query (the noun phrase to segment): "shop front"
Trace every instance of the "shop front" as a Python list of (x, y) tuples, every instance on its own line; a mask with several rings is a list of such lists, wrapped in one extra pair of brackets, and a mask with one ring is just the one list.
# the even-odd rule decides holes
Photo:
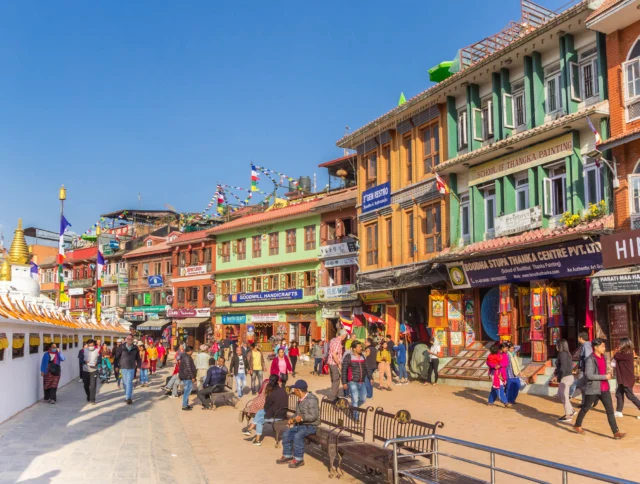
[(318, 339), (329, 340), (335, 336), (340, 325), (339, 322), (341, 317), (352, 321), (355, 315), (362, 313), (361, 301), (358, 297), (355, 284), (346, 284), (333, 286), (319, 287), (318, 296), (321, 306), (321, 317), (322, 325)]
[(166, 315), (173, 320), (177, 329), (178, 341), (194, 347), (196, 350), (202, 344), (211, 344), (213, 341), (214, 330), (212, 326), (211, 313), (210, 308), (181, 308), (175, 309), (169, 308)]

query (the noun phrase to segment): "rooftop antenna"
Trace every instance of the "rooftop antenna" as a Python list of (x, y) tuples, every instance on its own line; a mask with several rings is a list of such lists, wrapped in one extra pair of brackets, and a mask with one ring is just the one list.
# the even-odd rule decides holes
[[(345, 137), (349, 134), (350, 128), (347, 124), (345, 127)], [(348, 156), (349, 155), (348, 150), (347, 148), (344, 148), (343, 153), (344, 151), (344, 156)]]

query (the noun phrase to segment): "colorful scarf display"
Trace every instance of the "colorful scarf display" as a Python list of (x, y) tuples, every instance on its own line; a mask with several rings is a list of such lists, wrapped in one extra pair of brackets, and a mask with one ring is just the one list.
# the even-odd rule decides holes
[(506, 313), (511, 311), (512, 309), (511, 284), (507, 284), (505, 285), (500, 285), (499, 288), (500, 295), (499, 306), (499, 313)]
[(545, 316), (544, 299), (544, 288), (541, 287), (531, 288), (531, 297), (530, 312), (531, 316)]

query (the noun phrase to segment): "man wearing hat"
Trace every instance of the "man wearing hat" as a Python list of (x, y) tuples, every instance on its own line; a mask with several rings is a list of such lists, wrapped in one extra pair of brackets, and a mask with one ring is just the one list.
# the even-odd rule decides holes
[(289, 427), (282, 435), (283, 451), (283, 456), (277, 460), (277, 464), (288, 464), (288, 468), (297, 468), (304, 465), (304, 444), (305, 438), (309, 435), (315, 434), (320, 421), (319, 400), (314, 394), (309, 392), (307, 383), (303, 380), (299, 380), (290, 388), (299, 399), (296, 410), (296, 416), (288, 421)]

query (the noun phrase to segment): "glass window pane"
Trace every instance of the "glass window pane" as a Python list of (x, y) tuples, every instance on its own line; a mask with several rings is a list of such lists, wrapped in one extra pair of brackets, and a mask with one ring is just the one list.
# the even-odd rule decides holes
[(517, 194), (517, 209), (518, 211), (523, 210), (526, 208), (526, 200), (525, 198), (526, 194), (524, 190), (519, 190)]
[(424, 130), (423, 135), (423, 141), (424, 157), (428, 156), (431, 152), (431, 128), (428, 128)]
[(489, 198), (486, 202), (486, 227), (487, 231), (495, 229), (494, 228), (494, 214), (495, 210), (494, 205), (494, 200)]
[(587, 203), (592, 204), (597, 204), (599, 200), (597, 198), (597, 169), (592, 169), (587, 171)]
[(432, 238), (430, 238), (426, 240), (426, 252), (429, 253), (434, 252), (434, 239)]
[(438, 126), (437, 124), (432, 127), (433, 148), (433, 151), (438, 152), (439, 150), (439, 131)]
[(469, 207), (470, 206), (466, 205), (462, 207), (462, 234), (464, 235), (468, 235), (469, 233)]
[(432, 234), (433, 232), (434, 224), (434, 220), (433, 213), (431, 209), (428, 209), (426, 215), (426, 233), (428, 234)]

